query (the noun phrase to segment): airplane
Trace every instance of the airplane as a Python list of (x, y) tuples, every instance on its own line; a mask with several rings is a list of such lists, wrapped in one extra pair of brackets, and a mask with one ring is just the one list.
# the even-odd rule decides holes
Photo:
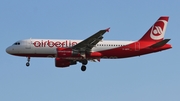
[(100, 63), (100, 59), (116, 59), (125, 58), (144, 55), (147, 54), (161, 51), (166, 50), (172, 48), (171, 44), (167, 43), (171, 40), (169, 39), (164, 39), (164, 36), (166, 29), (169, 17), (167, 16), (161, 16), (150, 28), (144, 35), (143, 37), (136, 41), (122, 41), (106, 40), (102, 40), (104, 35), (107, 31), (108, 33), (110, 28), (109, 28), (102, 30), (101, 30), (84, 40), (75, 40), (65, 39), (61, 40), (57, 39), (26, 39), (15, 42), (13, 45), (9, 46), (6, 50), (6, 52), (12, 55), (18, 56), (27, 57), (27, 61), (26, 66), (30, 66), (30, 58), (33, 57), (46, 57), (55, 58), (55, 66), (61, 68), (70, 67), (68, 66), (74, 65), (78, 62), (82, 64), (81, 68), (82, 72), (86, 70), (86, 66), (90, 60), (94, 62), (99, 61)]

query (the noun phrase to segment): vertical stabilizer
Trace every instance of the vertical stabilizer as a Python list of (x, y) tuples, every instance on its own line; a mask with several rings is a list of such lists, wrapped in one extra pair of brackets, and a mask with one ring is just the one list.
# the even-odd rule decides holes
[(163, 40), (164, 38), (164, 36), (166, 29), (169, 17), (167, 16), (161, 16), (154, 24), (145, 34), (139, 41), (151, 41), (158, 42)]

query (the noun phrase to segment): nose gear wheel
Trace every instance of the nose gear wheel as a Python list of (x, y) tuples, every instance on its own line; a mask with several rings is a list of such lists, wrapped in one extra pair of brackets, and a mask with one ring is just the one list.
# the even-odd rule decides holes
[(27, 57), (27, 61), (26, 65), (27, 67), (30, 66), (30, 57)]

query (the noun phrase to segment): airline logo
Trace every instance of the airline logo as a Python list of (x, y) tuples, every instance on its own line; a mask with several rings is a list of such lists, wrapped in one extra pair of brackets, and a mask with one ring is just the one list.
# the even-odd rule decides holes
[(77, 42), (74, 42), (70, 40), (60, 41), (56, 41), (46, 40), (42, 40), (40, 41), (34, 41), (33, 44), (35, 47), (51, 47), (49, 48), (57, 47), (55, 48), (64, 47), (71, 47), (77, 44)]
[(167, 23), (167, 21), (165, 20), (158, 20), (154, 25), (151, 30), (150, 37), (154, 40), (159, 40), (163, 38), (164, 36), (165, 30)]

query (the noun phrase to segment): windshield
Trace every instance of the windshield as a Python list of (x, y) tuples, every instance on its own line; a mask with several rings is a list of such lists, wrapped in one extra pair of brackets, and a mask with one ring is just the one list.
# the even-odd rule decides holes
[(17, 42), (12, 45), (20, 45), (20, 42)]

